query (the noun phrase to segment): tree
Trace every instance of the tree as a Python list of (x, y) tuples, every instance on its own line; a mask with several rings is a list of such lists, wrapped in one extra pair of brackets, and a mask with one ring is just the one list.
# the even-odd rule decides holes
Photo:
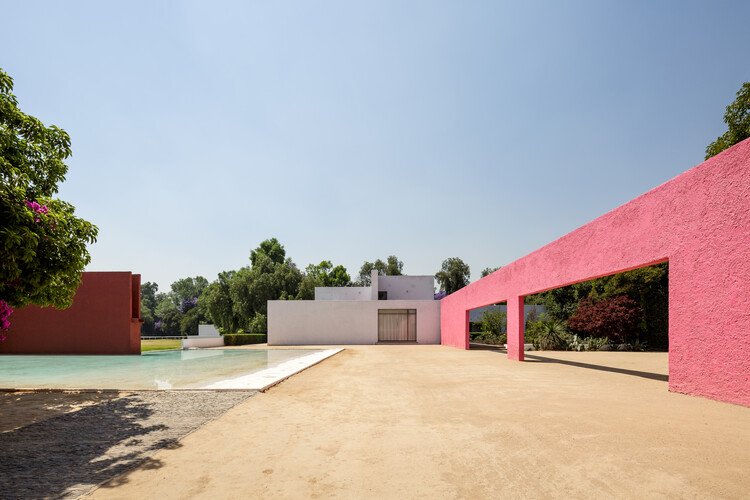
[(403, 267), (403, 262), (398, 259), (395, 255), (392, 255), (387, 257), (385, 262), (379, 259), (374, 262), (365, 261), (360, 269), (358, 277), (358, 283), (362, 286), (371, 286), (371, 270), (377, 270), (379, 275), (392, 276), (398, 276), (402, 275)]
[(141, 329), (143, 335), (153, 335), (155, 332), (155, 321), (154, 312), (157, 304), (156, 295), (159, 286), (155, 283), (147, 282), (142, 284), (141, 285), (141, 318), (143, 321)]
[(482, 278), (487, 276), (500, 269), (500, 267), (496, 267), (492, 268), (493, 267), (487, 267), (481, 271), (481, 276)]
[(201, 276), (197, 276), (193, 278), (189, 277), (178, 280), (171, 284), (171, 296), (176, 305), (180, 306), (182, 304), (186, 301), (197, 299), (208, 285), (207, 279)]
[(199, 299), (199, 303), (202, 303), (205, 308), (208, 317), (219, 329), (225, 333), (235, 333), (240, 327), (240, 321), (234, 312), (232, 306), (232, 299), (230, 293), (230, 283), (236, 273), (235, 271), (219, 272), (217, 280), (211, 283), (203, 292)]
[(158, 291), (158, 284), (151, 282), (147, 282), (142, 284), (141, 285), (141, 298), (142, 306), (146, 307), (152, 311), (156, 308), (157, 303), (156, 298), (156, 294)]
[(305, 274), (299, 285), (299, 290), (296, 298), (303, 300), (310, 300), (314, 299), (314, 291), (315, 287), (341, 287), (350, 285), (350, 277), (344, 266), (338, 265), (334, 267), (331, 261), (323, 261), (317, 265), (311, 264), (307, 266)]
[(705, 159), (708, 159), (736, 144), (750, 137), (750, 82), (745, 82), (737, 92), (735, 101), (727, 106), (724, 116), (724, 122), (728, 125), (728, 130), (713, 142), (707, 146)]
[(588, 298), (581, 301), (576, 312), (568, 319), (568, 327), (573, 330), (597, 337), (604, 337), (615, 341), (624, 342), (635, 333), (640, 317), (639, 307), (635, 300), (625, 295), (599, 300)]
[(171, 295), (172, 294), (160, 293), (156, 295), (157, 305), (154, 311), (155, 324), (154, 329), (156, 334), (164, 336), (175, 336), (180, 335), (180, 326), (181, 314)]
[(482, 331), (497, 336), (501, 335), (506, 329), (507, 319), (507, 315), (505, 312), (495, 309), (491, 309), (484, 312), (480, 321)]
[(254, 317), (249, 321), (247, 328), (248, 332), (253, 333), (267, 333), (267, 319), (266, 314), (256, 313)]
[(205, 322), (207, 317), (207, 313), (204, 306), (195, 299), (195, 305), (185, 310), (183, 310), (179, 321), (179, 329), (181, 335), (198, 335), (198, 326), (201, 322)]
[(68, 170), (65, 160), (72, 154), (69, 134), (54, 125), (47, 127), (39, 120), (21, 111), (13, 91), (13, 79), (0, 68), (0, 222), (0, 249), (0, 329), (7, 329), (12, 308), (30, 304), (63, 308), (70, 306), (85, 267), (91, 260), (86, 245), (95, 242), (98, 229), (89, 222), (74, 215), (74, 207), (68, 203), (53, 197)]
[(435, 276), (442, 290), (449, 294), (453, 293), (458, 290), (468, 285), (470, 280), (470, 267), (459, 258), (453, 257), (443, 261), (441, 269)]
[(273, 263), (280, 264), (284, 262), (286, 253), (284, 248), (276, 238), (270, 238), (260, 243), (258, 248), (252, 250), (250, 255), (251, 265), (255, 266), (257, 260), (261, 254), (266, 255)]
[(238, 270), (229, 284), (229, 292), (232, 303), (232, 310), (241, 327), (248, 328), (252, 320), (259, 313), (265, 316), (267, 312), (267, 301), (291, 299), (297, 297), (303, 274), (289, 258), (279, 261), (285, 254), (283, 247), (276, 239), (272, 238), (261, 243), (259, 247), (251, 252), (251, 266)]

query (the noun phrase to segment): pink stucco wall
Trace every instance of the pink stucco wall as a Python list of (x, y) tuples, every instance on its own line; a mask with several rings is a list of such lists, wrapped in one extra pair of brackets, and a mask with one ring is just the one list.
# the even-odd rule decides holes
[(669, 390), (750, 406), (750, 143), (748, 139), (660, 186), (482, 279), (443, 299), (441, 305), (441, 344), (468, 349), (467, 310), (501, 301), (508, 301), (508, 358), (523, 360), (523, 334), (522, 305), (524, 296), (582, 281), (669, 260)]

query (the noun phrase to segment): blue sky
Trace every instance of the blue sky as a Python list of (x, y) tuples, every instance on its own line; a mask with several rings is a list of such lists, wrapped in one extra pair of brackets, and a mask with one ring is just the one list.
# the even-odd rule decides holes
[(0, 66), (13, 76), (22, 109), (71, 133), (74, 155), (60, 195), (101, 228), (89, 270), (132, 270), (165, 288), (175, 279), (201, 274), (213, 280), (217, 272), (246, 266), (250, 249), (269, 236), (278, 237), (299, 267), (325, 259), (345, 265), (354, 276), (362, 262), (397, 254), (409, 274), (434, 274), (444, 258), (457, 256), (469, 263), (475, 280), (483, 267), (505, 265), (701, 162), (705, 146), (724, 130), (723, 111), (743, 82), (750, 79), (747, 21), (750, 17), (749, 2), (260, 2), (72, 2), (4, 1), (0, 43)]

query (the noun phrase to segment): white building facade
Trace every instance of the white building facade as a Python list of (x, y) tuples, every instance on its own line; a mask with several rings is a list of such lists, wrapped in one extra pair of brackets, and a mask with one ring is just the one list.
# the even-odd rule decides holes
[(434, 276), (380, 276), (373, 270), (370, 287), (315, 287), (315, 300), (299, 301), (274, 300), (268, 302), (268, 345), (317, 345), (399, 343), (440, 344), (440, 301), (434, 299)]

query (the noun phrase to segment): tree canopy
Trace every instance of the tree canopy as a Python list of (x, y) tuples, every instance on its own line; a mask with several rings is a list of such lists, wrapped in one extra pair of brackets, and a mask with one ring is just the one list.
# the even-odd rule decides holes
[(750, 82), (745, 82), (737, 92), (735, 101), (727, 106), (724, 117), (724, 122), (728, 125), (728, 130), (713, 142), (707, 146), (705, 159), (708, 159), (736, 144), (750, 137)]
[[(168, 293), (159, 293), (156, 284), (148, 282), (142, 283), (142, 315), (144, 320), (143, 333), (147, 335), (184, 335), (197, 333), (198, 324), (202, 321), (212, 322), (224, 333), (234, 333), (241, 330), (254, 333), (266, 332), (267, 326), (267, 301), (272, 300), (313, 300), (315, 287), (340, 287), (353, 285), (351, 277), (344, 266), (329, 260), (323, 260), (316, 264), (310, 264), (302, 272), (286, 254), (284, 246), (275, 238), (268, 238), (250, 251), (249, 265), (233, 270), (219, 273), (216, 280), (211, 282), (200, 276), (181, 279), (173, 282)], [(365, 268), (378, 270), (383, 275), (402, 275), (403, 263), (393, 254), (384, 261), (379, 259), (372, 263), (365, 262)]]
[(362, 286), (370, 286), (371, 282), (371, 274), (372, 270), (376, 270), (380, 275), (393, 276), (398, 276), (402, 275), (403, 269), (403, 262), (398, 259), (395, 255), (392, 255), (387, 257), (385, 262), (379, 259), (374, 262), (365, 261), (361, 267), (358, 276), (358, 284)]
[(90, 222), (74, 216), (74, 205), (53, 197), (69, 169), (65, 161), (72, 153), (69, 135), (63, 130), (53, 125), (45, 126), (40, 120), (21, 111), (13, 91), (13, 79), (0, 68), (0, 219), (3, 223), (0, 227), (0, 302), (4, 302), (3, 326), (11, 308), (31, 304), (64, 308), (70, 306), (85, 267), (91, 260), (86, 245), (95, 242), (98, 231)]
[(482, 278), (487, 276), (500, 269), (500, 267), (487, 267), (481, 271), (481, 276)]
[(463, 260), (457, 257), (453, 257), (443, 261), (441, 270), (436, 273), (435, 277), (439, 284), (441, 289), (450, 294), (468, 285), (470, 281), (470, 268)]
[(304, 300), (310, 300), (314, 299), (314, 291), (315, 287), (342, 287), (351, 285), (351, 279), (345, 267), (341, 265), (334, 266), (331, 261), (322, 261), (319, 265), (309, 264), (305, 270), (305, 275), (300, 284), (298, 294), (296, 298)]

